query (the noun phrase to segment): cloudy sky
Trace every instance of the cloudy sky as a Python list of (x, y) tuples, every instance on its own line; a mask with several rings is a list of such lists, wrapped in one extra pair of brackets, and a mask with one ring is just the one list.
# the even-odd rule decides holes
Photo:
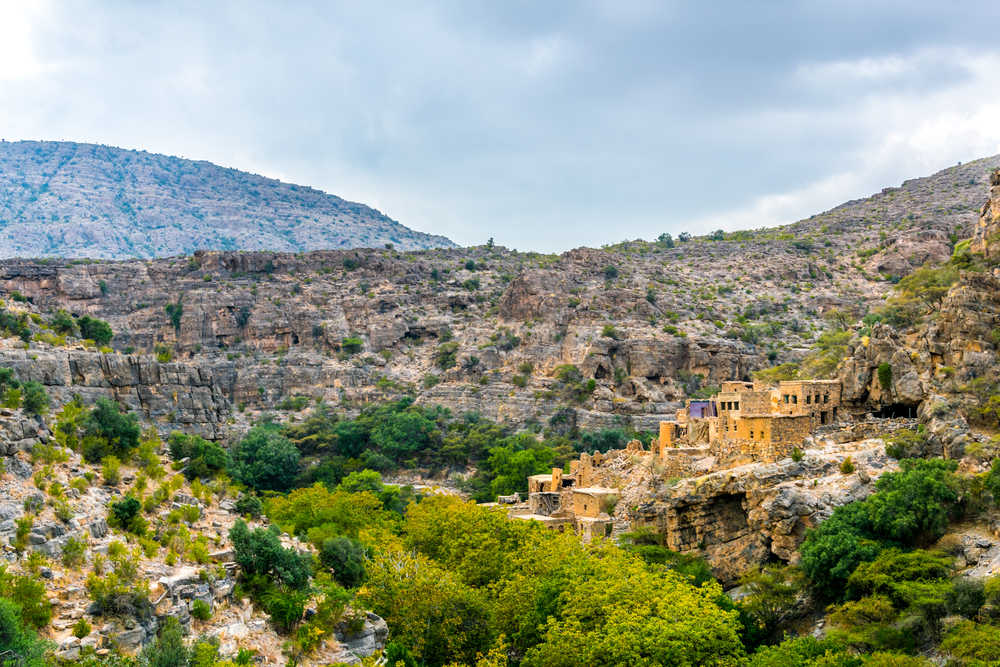
[(758, 227), (785, 223), (949, 165), (1000, 152), (999, 6), (996, 2), (927, 1), (677, 2), (537, 0), (406, 2), (112, 2), (0, 0), (0, 137), (13, 139), (58, 139), (101, 143), (202, 159), (307, 185), (374, 206), (408, 226), (474, 245), (489, 238), (518, 249), (557, 250), (688, 231)]

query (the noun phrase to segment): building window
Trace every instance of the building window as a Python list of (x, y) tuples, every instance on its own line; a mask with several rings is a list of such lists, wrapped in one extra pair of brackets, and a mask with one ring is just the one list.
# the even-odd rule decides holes
[(785, 394), (784, 396), (783, 394), (783, 402), (787, 404), (789, 403), (789, 395)]
[(823, 402), (826, 403), (830, 402), (829, 401), (829, 396), (828, 394), (824, 394), (823, 398)]
[(739, 410), (739, 402), (737, 401), (738, 402), (734, 402), (733, 407), (734, 410)]
[(808, 395), (808, 393), (805, 397), (805, 402), (808, 406), (810, 404), (811, 400), (811, 395)]
[(792, 400), (792, 404), (797, 404), (797, 400), (798, 396), (796, 395), (792, 395), (791, 398)]

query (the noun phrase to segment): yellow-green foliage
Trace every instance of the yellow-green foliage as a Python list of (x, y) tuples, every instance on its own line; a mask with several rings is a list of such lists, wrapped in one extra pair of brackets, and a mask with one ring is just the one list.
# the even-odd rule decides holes
[(324, 539), (338, 535), (357, 537), (362, 530), (388, 526), (393, 520), (392, 516), (384, 510), (382, 502), (370, 492), (354, 493), (331, 491), (318, 482), (315, 486), (294, 490), (285, 497), (277, 497), (268, 502), (268, 516), (285, 531), (307, 539), (318, 546)]
[(599, 664), (736, 664), (743, 652), (736, 613), (718, 606), (722, 588), (713, 583), (696, 589), (685, 576), (662, 568), (651, 568), (638, 558), (607, 542), (584, 546), (575, 535), (549, 532), (536, 525), (509, 522), (501, 511), (493, 511), (450, 497), (432, 497), (410, 508), (402, 528), (403, 545), (385, 541), (368, 567), (368, 582), (359, 590), (359, 599), (389, 621), (396, 639), (412, 650), (416, 658), (439, 662), (455, 661), (475, 665), (476, 656), (504, 636), (511, 640), (511, 651), (523, 656), (525, 666)]

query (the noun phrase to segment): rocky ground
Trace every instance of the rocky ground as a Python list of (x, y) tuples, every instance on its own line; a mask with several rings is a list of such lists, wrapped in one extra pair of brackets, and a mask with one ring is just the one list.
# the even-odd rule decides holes
[[(117, 649), (132, 654), (153, 638), (161, 620), (172, 615), (194, 636), (218, 637), (221, 655), (234, 655), (241, 648), (253, 650), (264, 665), (282, 665), (287, 661), (281, 649), (285, 639), (271, 628), (267, 616), (247, 599), (234, 596), (236, 566), (227, 533), (237, 519), (232, 496), (223, 485), (197, 489), (172, 470), (170, 460), (162, 456), (162, 463), (174, 485), (170, 499), (149, 516), (150, 521), (166, 520), (171, 511), (197, 507), (197, 520), (181, 519), (190, 541), (204, 540), (206, 548), (203, 554), (180, 547), (180, 557), (172, 564), (166, 548), (144, 553), (134, 536), (109, 528), (107, 521), (109, 504), (135, 488), (139, 471), (124, 465), (119, 483), (109, 484), (102, 480), (100, 467), (83, 463), (78, 454), (67, 451), (67, 461), (32, 464), (30, 453), (36, 445), (52, 442), (45, 424), (18, 411), (0, 412), (0, 441), (4, 448), (5, 473), (0, 478), (0, 540), (9, 573), (33, 571), (45, 579), (47, 595), (54, 606), (53, 618), (44, 635), (55, 644), (57, 657), (72, 661), (88, 646), (103, 655)], [(89, 574), (115, 571), (108, 552), (122, 546), (131, 552), (137, 582), (146, 582), (154, 611), (152, 617), (98, 615), (85, 586)], [(360, 632), (351, 633), (344, 628), (299, 664), (355, 663), (383, 647), (389, 630), (381, 619), (369, 613)], [(22, 553), (14, 547), (17, 523), (30, 509), (34, 519)], [(85, 544), (81, 563), (65, 563), (62, 555), (70, 540)], [(196, 599), (209, 603), (213, 615), (206, 621), (194, 619), (190, 611)], [(85, 637), (74, 636), (74, 625), (83, 617), (93, 629)], [(70, 513), (61, 519), (56, 513), (57, 495), (67, 503)], [(282, 542), (303, 551), (310, 547), (285, 534)], [(86, 480), (81, 489), (70, 485), (75, 480)]]

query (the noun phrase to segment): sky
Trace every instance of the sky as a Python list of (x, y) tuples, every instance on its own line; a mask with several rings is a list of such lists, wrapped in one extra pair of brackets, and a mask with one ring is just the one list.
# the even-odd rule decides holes
[(555, 0), (355, 2), (156, 1), (0, 0), (0, 138), (93, 142), (205, 160), (313, 187), (375, 207), (411, 228), (447, 236), (463, 246), (494, 241), (519, 250), (556, 251), (673, 233), (754, 228), (787, 223), (960, 162), (1000, 153), (1000, 40), (1000, 3), (981, 1), (732, 1)]

